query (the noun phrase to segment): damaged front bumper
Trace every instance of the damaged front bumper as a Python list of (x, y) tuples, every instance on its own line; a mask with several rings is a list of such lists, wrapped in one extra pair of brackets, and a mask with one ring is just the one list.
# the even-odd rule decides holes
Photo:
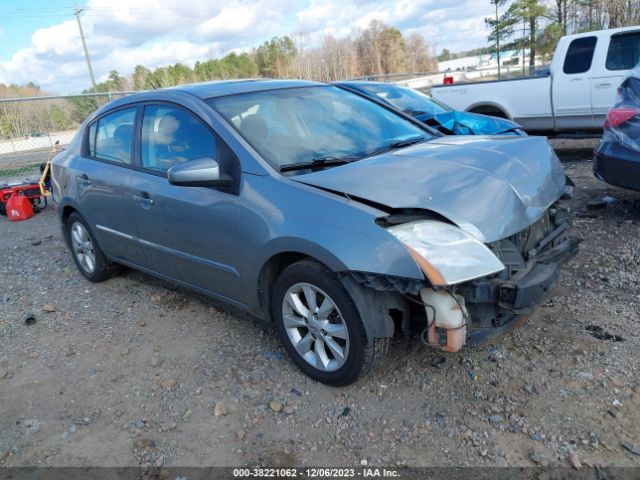
[(489, 337), (499, 334), (513, 326), (520, 315), (530, 313), (545, 300), (556, 284), (559, 276), (559, 265), (576, 255), (581, 240), (567, 236), (569, 222), (563, 222), (551, 231), (529, 252), (524, 252), (527, 259), (507, 277), (501, 276), (473, 280), (456, 288), (456, 293), (464, 297), (470, 314), (470, 322), (468, 330), (468, 342), (475, 343), (482, 341)]
[[(580, 241), (568, 235), (570, 225), (567, 212), (561, 209), (552, 208), (538, 221), (516, 235), (488, 245), (505, 266), (503, 272), (449, 287), (434, 287), (425, 281), (360, 272), (344, 272), (343, 281), (364, 316), (370, 338), (392, 335), (398, 327), (406, 332), (411, 324), (421, 329), (423, 341), (431, 346), (447, 351), (456, 351), (465, 343), (476, 343), (500, 334), (513, 327), (522, 316), (531, 312), (545, 300), (557, 283), (560, 264), (576, 255)], [(370, 322), (381, 324), (374, 330)], [(400, 315), (392, 319), (389, 314), (394, 312)]]
[(529, 313), (541, 304), (555, 286), (559, 275), (559, 263), (568, 260), (577, 253), (579, 241), (573, 238), (568, 238), (559, 247), (559, 255), (552, 260), (548, 259), (543, 261), (537, 260), (531, 263), (528, 268), (508, 280), (494, 279), (488, 279), (476, 280), (457, 289), (457, 293), (465, 298), (470, 314), (471, 321), (468, 332), (468, 340), (472, 343), (480, 342), (492, 336), (497, 335), (512, 326), (520, 315)]

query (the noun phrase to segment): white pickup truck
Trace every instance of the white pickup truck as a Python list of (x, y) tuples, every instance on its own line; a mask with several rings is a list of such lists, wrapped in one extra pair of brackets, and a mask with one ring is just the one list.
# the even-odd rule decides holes
[(569, 133), (582, 134), (601, 132), (605, 117), (616, 97), (616, 91), (626, 73), (640, 61), (640, 26), (636, 26), (570, 35), (561, 38), (555, 50), (548, 74), (544, 76), (502, 80), (459, 83), (434, 86), (430, 95), (456, 109), (508, 118), (520, 124), (528, 132), (555, 134)]

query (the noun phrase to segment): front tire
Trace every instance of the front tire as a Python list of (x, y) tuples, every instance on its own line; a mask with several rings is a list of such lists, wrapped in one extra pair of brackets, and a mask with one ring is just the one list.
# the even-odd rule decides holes
[(101, 282), (117, 274), (120, 269), (119, 265), (107, 260), (86, 222), (77, 212), (73, 212), (68, 218), (65, 225), (65, 231), (67, 243), (71, 251), (72, 256), (80, 273), (87, 279), (92, 282)]
[(335, 274), (326, 267), (312, 260), (303, 260), (293, 264), (284, 270), (275, 282), (272, 299), (272, 315), (281, 341), (295, 364), (307, 375), (315, 380), (331, 386), (344, 386), (354, 382), (363, 371), (368, 371), (373, 365), (373, 347), (368, 347), (367, 339), (362, 319), (352, 299)]

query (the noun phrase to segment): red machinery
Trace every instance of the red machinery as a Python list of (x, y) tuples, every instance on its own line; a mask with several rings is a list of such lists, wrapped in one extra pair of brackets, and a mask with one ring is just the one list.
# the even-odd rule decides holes
[(26, 182), (19, 184), (13, 184), (0, 186), (0, 214), (8, 216), (9, 220), (13, 221), (22, 220), (29, 218), (47, 206), (46, 196), (42, 195), (39, 183), (35, 181), (33, 182)]
[(60, 141), (56, 141), (52, 148), (47, 161), (40, 165), (41, 176), (38, 181), (26, 180), (24, 182), (0, 185), (0, 215), (6, 215), (10, 221), (26, 220), (47, 207), (47, 195), (51, 190), (51, 178), (50, 167), (51, 161), (58, 151)]

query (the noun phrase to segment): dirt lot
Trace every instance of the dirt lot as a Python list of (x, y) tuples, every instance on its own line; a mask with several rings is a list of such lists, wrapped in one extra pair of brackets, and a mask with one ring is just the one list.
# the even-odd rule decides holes
[[(102, 284), (89, 284), (77, 271), (61, 240), (55, 212), (49, 209), (27, 222), (13, 223), (0, 219), (0, 465), (218, 465), (362, 465), (451, 465), (498, 466), (565, 465), (640, 466), (640, 243), (640, 194), (610, 187), (596, 180), (591, 173), (590, 142), (554, 142), (569, 174), (578, 186), (569, 204), (575, 215), (573, 234), (584, 239), (579, 256), (566, 265), (553, 297), (513, 332), (488, 343), (445, 356), (445, 363), (436, 367), (438, 353), (422, 346), (417, 338), (395, 340), (383, 367), (348, 388), (334, 389), (310, 381), (293, 366), (273, 333), (239, 313), (177, 289), (133, 270)], [(36, 322), (28, 326), (24, 320), (27, 313), (34, 313)], [(601, 203), (604, 196), (614, 197), (613, 204)]]

